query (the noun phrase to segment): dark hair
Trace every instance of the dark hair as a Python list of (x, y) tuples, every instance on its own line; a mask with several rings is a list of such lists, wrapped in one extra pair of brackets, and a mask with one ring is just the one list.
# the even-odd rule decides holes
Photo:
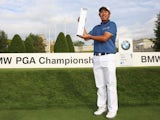
[(109, 8), (102, 6), (99, 10), (100, 13), (102, 10), (105, 10), (109, 12), (110, 14), (110, 12)]

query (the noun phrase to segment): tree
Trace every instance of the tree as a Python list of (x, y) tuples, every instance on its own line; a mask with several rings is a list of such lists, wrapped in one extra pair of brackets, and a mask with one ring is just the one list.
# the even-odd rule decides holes
[(155, 27), (154, 31), (156, 38), (154, 47), (155, 51), (160, 51), (160, 12), (157, 16), (157, 21), (155, 21), (155, 23), (156, 29)]
[(34, 53), (34, 49), (33, 42), (32, 38), (29, 36), (28, 36), (25, 41), (24, 44), (25, 42), (26, 53)]
[(67, 41), (63, 32), (60, 32), (56, 40), (54, 47), (54, 52), (56, 53), (65, 52), (69, 52), (69, 49)]
[(12, 53), (24, 53), (25, 51), (25, 47), (24, 43), (21, 38), (17, 33), (15, 36), (14, 34), (13, 40), (12, 38), (11, 45), (9, 47), (9, 52)]
[(70, 36), (71, 35), (66, 35), (66, 37), (69, 49), (69, 52), (75, 52), (75, 51), (72, 40)]
[(34, 53), (40, 53), (45, 52), (45, 46), (46, 46), (42, 37), (41, 37), (37, 35), (31, 34), (27, 37), (30, 37), (32, 40), (34, 49)]
[(76, 41), (72, 44), (74, 44), (74, 46), (83, 46), (84, 44), (84, 42), (80, 41)]
[(8, 43), (7, 42), (7, 36), (4, 31), (0, 31), (0, 53), (3, 53), (7, 52)]
[(53, 53), (54, 47), (54, 45), (52, 43), (50, 46), (50, 53)]

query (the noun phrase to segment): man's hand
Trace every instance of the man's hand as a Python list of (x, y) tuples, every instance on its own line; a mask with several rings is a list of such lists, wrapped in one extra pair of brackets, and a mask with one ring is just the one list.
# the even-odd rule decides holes
[(84, 31), (83, 38), (85, 41), (86, 41), (91, 39), (91, 35), (85, 32)]
[(87, 33), (86, 29), (84, 27), (83, 39), (86, 41), (90, 39), (91, 39), (91, 35)]
[(82, 38), (86, 41), (90, 39), (92, 39), (90, 33), (89, 35), (84, 27), (84, 29), (83, 36), (80, 35), (76, 35), (81, 38)]
[(82, 38), (86, 41), (90, 39), (91, 39), (91, 35), (87, 33), (84, 33), (83, 36), (79, 35), (76, 35), (81, 38)]

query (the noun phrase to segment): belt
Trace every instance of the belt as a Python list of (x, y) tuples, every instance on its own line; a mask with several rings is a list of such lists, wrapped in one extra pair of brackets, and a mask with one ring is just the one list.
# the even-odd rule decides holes
[(115, 54), (113, 53), (94, 53), (95, 56), (101, 56), (109, 54)]

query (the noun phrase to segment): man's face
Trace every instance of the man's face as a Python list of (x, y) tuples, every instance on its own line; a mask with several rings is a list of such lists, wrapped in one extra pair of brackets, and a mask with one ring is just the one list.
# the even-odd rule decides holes
[(103, 21), (108, 21), (110, 16), (110, 13), (109, 12), (105, 10), (101, 10), (101, 12), (99, 14), (100, 17), (103, 23)]

